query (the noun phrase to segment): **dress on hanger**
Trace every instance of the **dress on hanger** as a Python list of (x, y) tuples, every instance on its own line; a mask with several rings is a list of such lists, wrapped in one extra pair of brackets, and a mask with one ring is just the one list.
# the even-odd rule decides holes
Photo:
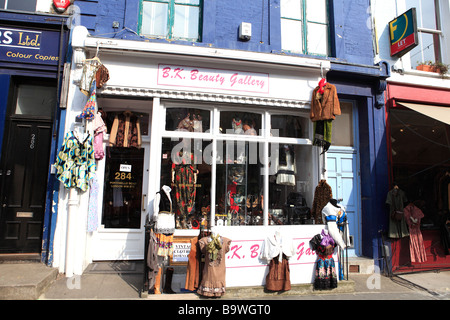
[[(389, 213), (390, 213), (395, 209), (400, 210), (404, 209), (404, 205), (407, 201), (406, 193), (402, 190), (394, 187), (393, 189), (389, 191), (387, 195), (386, 202), (389, 206)], [(405, 237), (409, 235), (409, 233), (406, 222), (404, 216), (400, 221), (394, 220), (390, 214), (389, 214), (389, 230), (388, 234), (390, 238), (401, 238)]]
[(331, 186), (327, 183), (325, 179), (321, 179), (315, 189), (313, 203), (311, 209), (311, 214), (314, 219), (316, 224), (320, 224), (324, 223), (322, 220), (322, 210), (330, 200), (332, 197), (332, 190)]
[(409, 203), (404, 209), (405, 220), (408, 225), (410, 234), (410, 252), (411, 262), (416, 262), (421, 263), (427, 260), (423, 239), (422, 234), (420, 230), (420, 224), (421, 220), (424, 216), (423, 212), (416, 206), (412, 203)]
[(92, 136), (89, 133), (84, 140), (80, 141), (76, 136), (74, 132), (70, 131), (66, 135), (62, 146), (58, 154), (55, 165), (57, 179), (62, 182), (65, 187), (68, 188), (76, 187), (83, 191), (87, 190), (89, 186), (89, 182), (94, 176), (96, 169), (96, 165), (94, 157), (93, 142)]
[(220, 297), (225, 294), (226, 282), (226, 262), (225, 255), (230, 249), (231, 239), (217, 235), (216, 236), (204, 237), (199, 240), (199, 247), (201, 252), (205, 254), (205, 264), (203, 270), (201, 282), (197, 291), (198, 294), (209, 297)]
[(286, 236), (282, 236), (281, 232), (277, 231), (273, 235), (269, 236), (264, 240), (260, 256), (260, 258), (269, 261), (269, 271), (266, 277), (266, 282), (265, 286), (268, 291), (287, 291), (291, 289), (290, 272), (288, 259), (294, 255), (295, 251), (292, 239)]

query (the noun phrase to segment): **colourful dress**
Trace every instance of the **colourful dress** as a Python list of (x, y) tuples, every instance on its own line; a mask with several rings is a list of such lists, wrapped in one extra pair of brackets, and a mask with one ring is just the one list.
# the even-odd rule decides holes
[(81, 142), (75, 135), (73, 131), (69, 131), (66, 135), (62, 146), (58, 154), (55, 166), (57, 171), (56, 176), (59, 181), (61, 181), (66, 188), (76, 187), (83, 191), (87, 190), (89, 186), (89, 181), (95, 176), (96, 166), (94, 157), (93, 138), (90, 134)]

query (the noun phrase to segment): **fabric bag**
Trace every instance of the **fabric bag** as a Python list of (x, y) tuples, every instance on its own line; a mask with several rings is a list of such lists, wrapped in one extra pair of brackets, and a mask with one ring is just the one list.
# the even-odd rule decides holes
[(404, 213), (403, 209), (401, 210), (397, 209), (395, 202), (391, 193), (391, 201), (394, 208), (392, 212), (391, 213), (391, 219), (395, 220), (396, 221), (401, 221), (403, 219)]

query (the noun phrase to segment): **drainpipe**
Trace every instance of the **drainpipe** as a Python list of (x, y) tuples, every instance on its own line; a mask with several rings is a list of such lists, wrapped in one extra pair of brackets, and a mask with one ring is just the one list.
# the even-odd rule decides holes
[(69, 193), (68, 206), (67, 231), (66, 238), (66, 252), (65, 271), (66, 277), (72, 277), (74, 273), (74, 264), (76, 248), (77, 220), (77, 214), (79, 201), (77, 189), (71, 187)]

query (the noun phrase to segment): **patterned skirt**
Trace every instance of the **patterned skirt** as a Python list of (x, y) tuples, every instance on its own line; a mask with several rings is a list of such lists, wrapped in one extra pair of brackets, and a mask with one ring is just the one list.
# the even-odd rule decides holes
[(318, 255), (318, 258), (316, 262), (315, 276), (314, 285), (314, 290), (325, 290), (330, 289), (337, 288), (337, 275), (336, 271), (335, 262), (332, 255)]

